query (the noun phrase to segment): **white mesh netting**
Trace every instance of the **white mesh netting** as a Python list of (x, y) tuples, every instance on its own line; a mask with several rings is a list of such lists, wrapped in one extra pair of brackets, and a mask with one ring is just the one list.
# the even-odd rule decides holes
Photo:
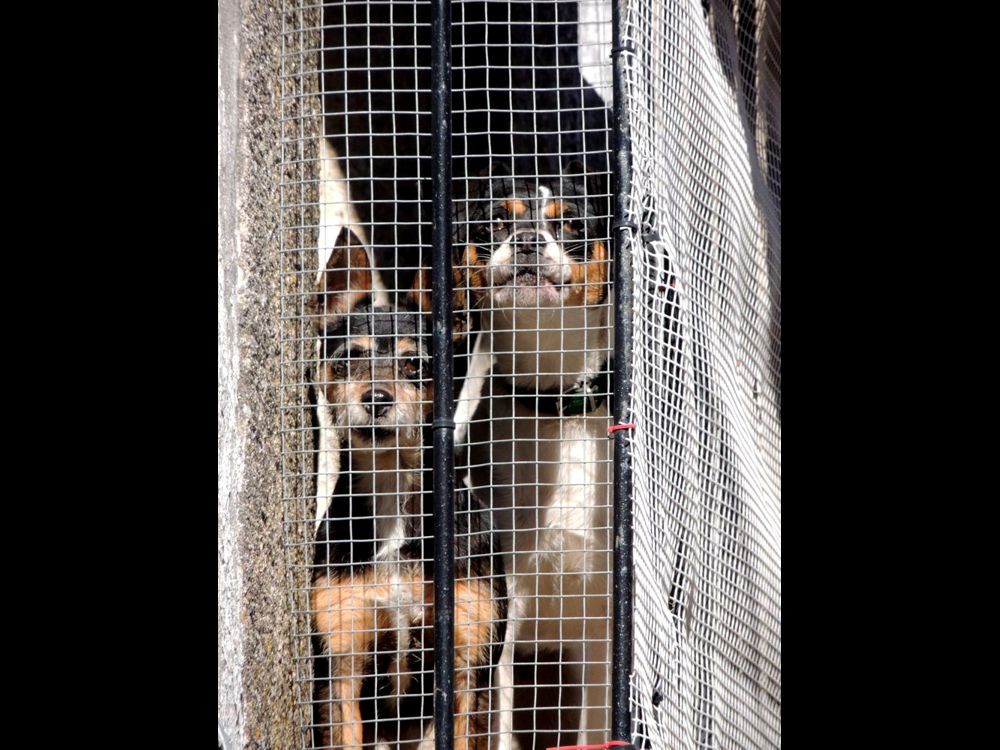
[(642, 226), (631, 245), (634, 262), (634, 315), (633, 448), (636, 575), (633, 704), (636, 733), (650, 748), (772, 748), (780, 745), (780, 34), (780, 4), (626, 0), (624, 39), (630, 48), (627, 88), (633, 155), (631, 218)]

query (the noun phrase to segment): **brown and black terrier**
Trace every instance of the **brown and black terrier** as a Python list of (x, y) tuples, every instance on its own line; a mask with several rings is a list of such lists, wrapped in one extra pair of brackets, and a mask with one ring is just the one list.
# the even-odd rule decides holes
[[(349, 748), (399, 746), (433, 747), (432, 696), (434, 599), (433, 566), (435, 540), (430, 429), (434, 388), (431, 372), (430, 293), (420, 289), (427, 275), (420, 273), (403, 306), (374, 306), (372, 299), (372, 273), (366, 249), (345, 229), (331, 255), (320, 296), (323, 318), (320, 384), (332, 410), (334, 427), (341, 431), (341, 472), (332, 501), (318, 532), (311, 604), (314, 632), (320, 641), (329, 674), (318, 690), (318, 746)], [(506, 587), (501, 553), (494, 542), (489, 509), (464, 488), (455, 492), (455, 747), (460, 750), (488, 748), (488, 710), (492, 668), (498, 659), (506, 627)]]

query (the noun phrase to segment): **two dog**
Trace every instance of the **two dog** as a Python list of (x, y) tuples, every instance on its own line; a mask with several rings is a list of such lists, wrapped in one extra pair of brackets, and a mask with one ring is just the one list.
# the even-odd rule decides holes
[[(542, 183), (493, 172), (473, 189), (456, 214), (456, 309), (467, 308), (465, 289), (482, 324), (477, 357), (493, 363), (488, 377), (470, 377), (462, 394), (468, 404), (481, 397), (468, 425), (469, 489), (457, 493), (456, 610), (456, 748), (487, 748), (492, 733), (502, 749), (512, 745), (515, 696), (514, 661), (550, 651), (580, 686), (579, 745), (606, 741), (608, 727), (610, 629), (609, 376), (610, 319), (607, 231), (592, 188), (572, 165), (560, 178)], [(433, 622), (429, 539), (429, 461), (420, 459), (432, 401), (427, 332), (421, 274), (407, 297), (408, 308), (370, 306), (371, 272), (364, 249), (348, 235), (335, 248), (325, 275), (322, 381), (347, 450), (340, 482), (319, 535), (312, 602), (315, 629), (330, 660), (332, 695), (321, 696), (327, 719), (321, 745), (354, 747), (410, 738), (430, 742), (430, 731), (407, 725), (405, 705), (412, 691), (414, 666), (432, 658), (429, 624)], [(493, 732), (476, 712), (476, 696), (487, 695), (492, 667), (496, 666), (500, 727)]]

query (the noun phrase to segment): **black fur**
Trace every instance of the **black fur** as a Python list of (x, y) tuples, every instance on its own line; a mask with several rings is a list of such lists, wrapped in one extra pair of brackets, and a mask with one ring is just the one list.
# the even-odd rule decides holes
[[(608, 239), (607, 216), (601, 205), (605, 197), (592, 192), (584, 177), (571, 171), (575, 166), (569, 165), (565, 176), (545, 179), (525, 178), (493, 173), (482, 178), (473, 184), (468, 200), (457, 202), (453, 231), (457, 244), (474, 244), (480, 253), (488, 256), (492, 245), (499, 245), (516, 231), (543, 224), (569, 249), (578, 244), (584, 249), (589, 242)], [(565, 215), (552, 219), (539, 215), (539, 185), (548, 188), (553, 199), (570, 206)], [(525, 215), (514, 218), (499, 204), (513, 197), (524, 199), (529, 209)], [(578, 231), (566, 233), (562, 225), (568, 221), (579, 221), (581, 225)], [(490, 224), (499, 218), (505, 225), (502, 232), (489, 234)]]
[[(343, 463), (334, 496), (317, 534), (314, 575), (343, 574), (371, 564), (377, 550), (374, 498), (354, 494), (351, 488), (356, 475), (352, 470), (351, 451), (342, 451)], [(486, 504), (466, 488), (459, 487), (455, 494), (456, 575), (463, 579), (471, 568), (471, 577), (493, 576), (495, 595), (505, 600), (506, 595), (501, 552), (497, 546), (492, 529), (491, 512)], [(403, 560), (423, 560), (428, 580), (432, 579), (436, 534), (433, 515), (432, 473), (433, 467), (432, 431), (426, 426), (423, 432), (423, 467), (421, 471), (420, 512), (410, 517), (409, 527), (413, 532), (400, 553)]]

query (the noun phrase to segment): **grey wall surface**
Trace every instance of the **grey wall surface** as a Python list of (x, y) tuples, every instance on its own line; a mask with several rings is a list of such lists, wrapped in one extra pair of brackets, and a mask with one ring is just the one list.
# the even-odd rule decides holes
[[(281, 342), (284, 323), (281, 319), (281, 90), (282, 34), (281, 4), (273, 0), (219, 0), (218, 109), (218, 384), (218, 711), (220, 728), (232, 748), (295, 748), (302, 744), (296, 728), (288, 567), (297, 553), (286, 552), (283, 536)], [(297, 429), (306, 412), (300, 408), (284, 414), (284, 429)], [(286, 463), (285, 472), (303, 473)]]

